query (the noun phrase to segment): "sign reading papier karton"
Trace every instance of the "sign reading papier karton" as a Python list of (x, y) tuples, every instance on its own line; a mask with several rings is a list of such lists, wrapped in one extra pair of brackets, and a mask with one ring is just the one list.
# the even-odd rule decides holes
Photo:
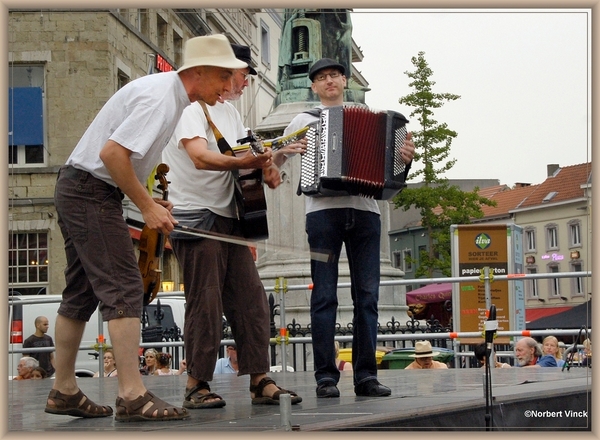
[[(452, 247), (452, 265), (453, 277), (468, 277), (479, 276), (483, 278), (484, 268), (488, 266), (490, 276), (517, 274), (523, 274), (522, 227), (515, 225), (496, 224), (492, 225), (451, 225)], [(483, 332), (486, 313), (490, 304), (494, 304), (497, 312), (498, 331), (513, 331), (525, 329), (525, 311), (523, 281), (494, 280), (490, 286), (490, 301), (486, 302), (485, 284), (480, 281), (470, 281), (453, 284), (453, 315), (454, 331), (463, 332)], [(461, 338), (461, 343), (475, 343), (481, 340)], [(509, 343), (509, 337), (495, 339), (497, 343)]]

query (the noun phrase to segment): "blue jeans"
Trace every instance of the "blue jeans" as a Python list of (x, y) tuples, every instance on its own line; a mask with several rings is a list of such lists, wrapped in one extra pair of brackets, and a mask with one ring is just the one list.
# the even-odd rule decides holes
[[(349, 264), (351, 284), (351, 295), (353, 303), (353, 321), (352, 362), (355, 385), (377, 378), (376, 350), (380, 272), (380, 235), (381, 229), (380, 216), (375, 213), (347, 208), (337, 208), (308, 213), (306, 217), (306, 231), (311, 252), (320, 257), (311, 259), (311, 273), (314, 286), (311, 297), (311, 325), (314, 360), (315, 376), (318, 386), (327, 382), (337, 383), (341, 374), (336, 365), (334, 341), (338, 301), (337, 295), (338, 265), (342, 244), (345, 244)], [(325, 255), (327, 261), (322, 261)]]

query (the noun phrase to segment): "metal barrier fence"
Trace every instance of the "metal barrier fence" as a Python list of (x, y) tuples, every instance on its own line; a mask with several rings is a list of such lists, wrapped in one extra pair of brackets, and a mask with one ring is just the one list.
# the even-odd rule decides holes
[[(293, 320), (285, 324), (285, 296), (289, 291), (310, 289), (308, 285), (286, 286), (285, 279), (279, 279), (275, 286), (264, 288), (268, 292), (276, 292), (281, 303), (276, 303), (274, 293), (269, 293), (269, 305), (271, 312), (271, 334), (270, 349), (271, 365), (286, 373), (288, 365), (295, 371), (312, 371), (311, 353), (312, 347), (310, 323), (303, 325)], [(460, 338), (482, 338), (481, 332), (454, 333), (451, 328), (444, 327), (436, 319), (420, 320), (411, 319), (402, 323), (393, 318), (383, 325), (379, 324), (377, 341), (387, 350), (414, 347), (414, 340), (430, 340), (433, 347), (454, 349), (455, 358), (449, 363), (455, 368), (470, 368), (478, 366), (473, 358), (473, 348), (471, 344), (460, 344)], [(155, 348), (171, 353), (174, 367), (179, 365), (180, 360), (185, 359), (183, 336), (180, 328), (164, 328), (161, 334), (145, 337), (143, 328), (140, 348)], [(587, 337), (591, 334), (591, 322), (579, 329), (498, 332), (498, 336), (518, 337), (523, 336), (539, 337), (548, 335), (573, 337), (567, 348), (567, 352), (581, 348), (581, 336), (584, 330)], [(479, 276), (467, 277), (441, 278), (381, 281), (381, 285), (430, 284), (444, 282), (460, 282), (481, 281)], [(563, 273), (494, 276), (494, 280), (590, 277), (592, 272), (571, 272)], [(336, 323), (336, 338), (342, 348), (347, 347), (352, 340), (352, 324)], [(224, 321), (220, 355), (224, 356), (224, 347), (233, 342), (230, 326)], [(504, 357), (511, 361), (513, 357), (511, 344), (503, 344), (496, 347), (498, 357)], [(95, 347), (81, 346), (80, 350), (94, 350), (98, 353), (99, 371), (103, 370), (102, 351), (108, 347), (101, 344)], [(9, 353), (24, 353), (52, 351), (52, 348), (16, 349), (9, 344)], [(51, 301), (38, 298), (21, 297), (17, 304), (25, 305)], [(162, 294), (158, 297), (182, 297), (184, 292)], [(350, 283), (339, 283), (338, 288), (350, 287)], [(280, 317), (279, 327), (275, 322), (276, 316)], [(99, 328), (102, 328), (99, 314)], [(489, 284), (490, 279), (483, 281)], [(14, 302), (9, 300), (9, 306)]]

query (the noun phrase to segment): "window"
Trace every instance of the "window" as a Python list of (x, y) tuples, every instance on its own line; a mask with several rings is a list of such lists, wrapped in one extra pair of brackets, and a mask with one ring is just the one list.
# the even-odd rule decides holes
[[(539, 296), (538, 290), (537, 279), (527, 279), (525, 284), (526, 292), (528, 298), (538, 298)], [(527, 268), (527, 273), (530, 274), (536, 274), (537, 272), (537, 268), (535, 268), (529, 267), (531, 268)]]
[(404, 249), (402, 252), (402, 264), (403, 262), (402, 268), (404, 272), (408, 272), (412, 271), (412, 259), (411, 261), (412, 255), (412, 250), (410, 249)]
[(402, 266), (402, 254), (401, 252), (396, 250), (397, 251), (393, 251), (393, 267), (397, 268), (401, 268)]
[[(550, 285), (550, 296), (557, 297), (555, 296), (560, 296), (560, 279), (558, 278), (551, 278), (549, 279)], [(558, 273), (559, 271), (559, 266), (554, 264), (553, 265), (549, 265), (548, 268), (550, 273)]]
[(14, 166), (21, 167), (44, 166), (46, 161), (44, 121), (44, 65), (19, 65), (11, 64), (9, 70), (9, 127), (8, 164)]
[(525, 252), (535, 252), (536, 250), (536, 236), (535, 229), (530, 228), (532, 229), (526, 229), (525, 232), (525, 241), (526, 239), (525, 248)]
[(128, 75), (123, 72), (122, 70), (118, 69), (117, 77), (117, 88), (120, 89), (128, 83), (130, 79)]
[(569, 222), (569, 239), (570, 247), (581, 247), (581, 224), (579, 220)]
[(547, 249), (550, 250), (554, 250), (558, 249), (558, 229), (556, 225), (549, 225), (546, 227), (547, 243)]
[(138, 12), (138, 29), (144, 36), (149, 37), (149, 16), (148, 9), (139, 9)]
[(159, 14), (156, 15), (157, 29), (158, 45), (163, 51), (167, 52), (168, 49), (167, 44), (168, 44), (167, 37), (167, 32), (168, 24)]
[[(582, 296), (585, 292), (585, 288), (584, 281), (583, 277), (571, 278), (572, 288), (572, 296)], [(571, 272), (582, 272), (583, 270), (581, 262), (571, 262)]]
[(183, 64), (183, 38), (178, 34), (174, 30), (173, 35), (173, 39), (174, 59), (175, 65), (180, 66)]
[(262, 20), (260, 24), (261, 30), (261, 59), (264, 64), (270, 65), (270, 32), (268, 27)]
[(16, 290), (21, 291), (20, 287), (26, 288), (31, 287), (41, 288), (48, 286), (48, 268), (49, 264), (48, 255), (48, 233), (43, 233), (32, 232), (30, 233), (13, 233), (9, 234), (9, 285)]

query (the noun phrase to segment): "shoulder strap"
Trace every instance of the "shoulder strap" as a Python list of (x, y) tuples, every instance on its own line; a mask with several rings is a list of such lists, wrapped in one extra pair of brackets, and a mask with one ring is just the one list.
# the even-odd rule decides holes
[(209, 113), (207, 109), (205, 101), (198, 100), (198, 102), (202, 108), (209, 124), (214, 133), (217, 144), (221, 153), (233, 157), (234, 153), (231, 147), (216, 126), (210, 117)]
[(303, 112), (315, 117), (319, 117), (321, 113), (321, 109), (317, 107), (310, 109)]
[[(205, 101), (198, 100), (198, 102), (202, 108), (209, 124), (214, 133), (217, 145), (222, 154), (229, 156), (235, 156), (235, 154), (227, 141), (218, 129), (212, 120), (207, 109)], [(242, 218), (245, 214), (244, 198), (239, 177), (239, 170), (233, 169), (231, 172), (234, 178), (234, 197), (236, 204), (237, 215), (238, 219)]]

